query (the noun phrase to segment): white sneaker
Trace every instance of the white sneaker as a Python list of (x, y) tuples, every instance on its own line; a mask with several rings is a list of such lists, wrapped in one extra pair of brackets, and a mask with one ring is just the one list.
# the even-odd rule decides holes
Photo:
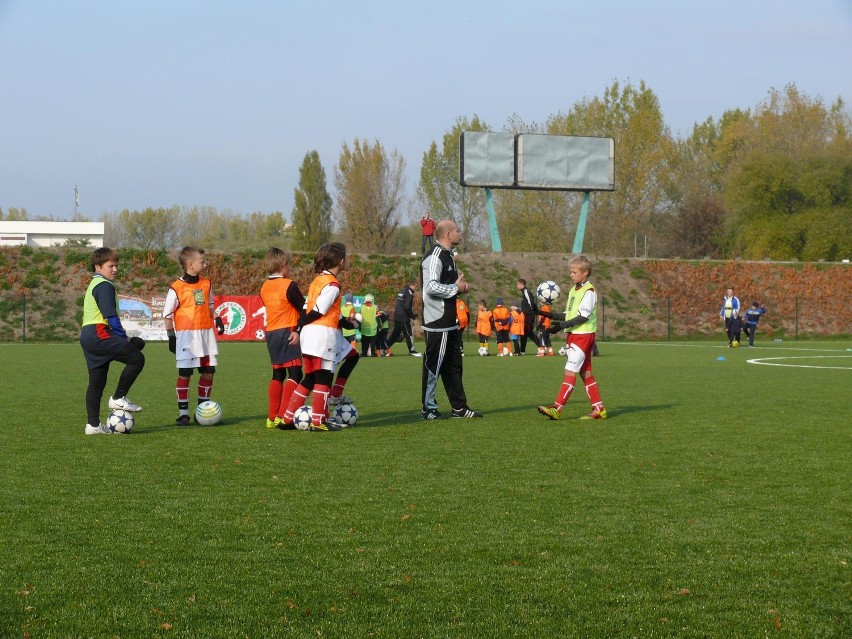
[(353, 399), (344, 395), (339, 397), (329, 397), (328, 402), (329, 406), (335, 406), (348, 403), (353, 403)]
[(115, 399), (112, 397), (109, 398), (108, 407), (112, 410), (123, 410), (129, 412), (138, 412), (142, 410), (142, 407), (134, 404), (126, 397)]
[(107, 427), (103, 423), (99, 423), (96, 427), (86, 423), (85, 430), (85, 434), (88, 435), (111, 434)]
[(416, 351), (410, 351), (409, 354), (411, 356), (418, 357), (422, 357), (422, 354)]

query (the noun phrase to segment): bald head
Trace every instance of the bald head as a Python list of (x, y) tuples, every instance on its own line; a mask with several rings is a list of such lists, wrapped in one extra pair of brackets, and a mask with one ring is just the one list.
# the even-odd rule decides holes
[(436, 241), (445, 248), (450, 249), (458, 245), (461, 241), (461, 233), (457, 225), (454, 221), (448, 219), (439, 221), (436, 226), (435, 233)]

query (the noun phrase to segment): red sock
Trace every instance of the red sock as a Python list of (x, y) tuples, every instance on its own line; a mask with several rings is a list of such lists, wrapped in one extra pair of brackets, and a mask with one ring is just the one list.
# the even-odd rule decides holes
[(331, 390), (330, 397), (341, 397), (343, 394), (345, 386), (347, 382), (347, 378), (343, 378), (337, 377)]
[(591, 375), (585, 378), (585, 389), (590, 402), (595, 410), (602, 411), (604, 407), (597, 385), (596, 379)]
[(292, 423), (295, 411), (300, 407), (304, 405), (307, 398), (310, 393), (308, 389), (300, 384), (293, 392), (285, 412), (281, 417), (287, 423)]
[(188, 414), (188, 389), (190, 380), (187, 378), (178, 377), (176, 384), (176, 393), (179, 411), (180, 415)]
[(286, 410), (295, 391), (298, 388), (299, 384), (291, 378), (283, 382), (281, 393), (279, 399), (279, 407), (277, 410), (276, 415), (280, 415), (282, 409)]
[(315, 384), (313, 391), (312, 406), (311, 410), (312, 414), (312, 424), (317, 425), (323, 423), (327, 420), (328, 414), (327, 406), (328, 406), (329, 387), (327, 385)]
[(280, 407), (282, 404), (282, 393), (283, 383), (279, 380), (271, 379), (268, 388), (268, 419), (273, 420), (278, 416)]
[(567, 402), (574, 388), (574, 384), (576, 379), (576, 374), (566, 372), (564, 379), (557, 396), (554, 406), (561, 410)]
[(198, 402), (201, 403), (208, 400), (212, 394), (213, 378), (205, 379), (200, 378), (198, 384), (197, 388), (198, 396)]

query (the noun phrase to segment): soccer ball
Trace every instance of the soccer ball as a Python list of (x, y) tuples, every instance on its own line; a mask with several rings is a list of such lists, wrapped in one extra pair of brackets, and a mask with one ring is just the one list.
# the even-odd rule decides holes
[(738, 348), (739, 346), (739, 341), (737, 340), (733, 340), (731, 344), (732, 347), (734, 348)]
[(195, 414), (195, 420), (199, 425), (211, 426), (219, 423), (222, 418), (222, 411), (221, 407), (217, 402), (208, 400), (200, 403), (196, 409)]
[(257, 340), (263, 340), (265, 336), (265, 331), (261, 329), (257, 329), (259, 330), (256, 330), (255, 336)]
[(135, 417), (133, 413), (117, 409), (110, 412), (106, 424), (109, 430), (113, 434), (127, 434), (133, 429), (135, 422)]
[(344, 403), (337, 406), (334, 411), (334, 415), (344, 428), (353, 426), (357, 423), (358, 417), (358, 411), (354, 404), (350, 403)]
[(553, 281), (545, 281), (538, 285), (536, 292), (539, 301), (543, 304), (551, 304), (555, 302), (559, 299), (561, 292), (559, 285)]
[(312, 422), (311, 408), (307, 406), (302, 406), (297, 408), (294, 414), (293, 423), (297, 430), (306, 431), (310, 430)]
[(560, 356), (565, 356), (567, 355), (567, 351), (566, 347), (562, 346), (564, 347), (559, 348), (558, 352)]
[(488, 350), (486, 347), (482, 346), (478, 348), (478, 352), (479, 356), (487, 356), (488, 354)]

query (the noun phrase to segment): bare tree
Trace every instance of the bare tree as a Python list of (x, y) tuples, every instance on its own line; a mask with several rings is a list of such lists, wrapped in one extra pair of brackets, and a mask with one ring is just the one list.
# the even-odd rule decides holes
[(334, 171), (334, 183), (337, 191), (336, 202), (336, 214), (343, 234), (351, 249), (360, 251), (387, 252), (393, 247), (396, 233), (400, 223), (400, 210), (403, 204), (405, 180), (405, 161), (396, 150), (388, 154), (377, 139), (373, 145), (355, 138), (351, 148), (345, 142), (338, 163)]

